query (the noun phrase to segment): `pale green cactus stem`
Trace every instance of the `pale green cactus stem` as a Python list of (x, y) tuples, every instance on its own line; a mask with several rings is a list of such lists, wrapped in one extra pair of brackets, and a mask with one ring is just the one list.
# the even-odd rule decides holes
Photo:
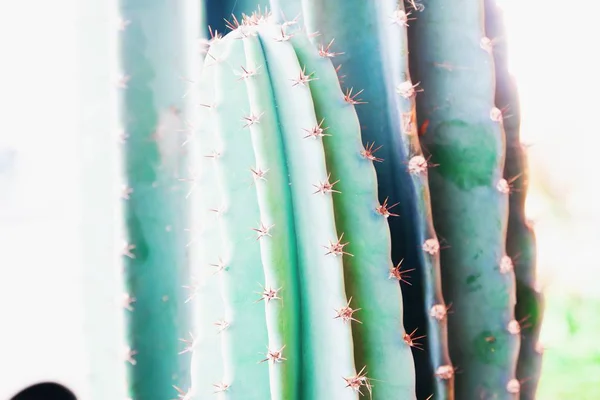
[(473, 1), (460, 0), (450, 3), (438, 0), (421, 1), (424, 9), (411, 24), (410, 39), (411, 70), (424, 90), (417, 95), (418, 117), (421, 123), (428, 122), (428, 128), (421, 140), (437, 166), (429, 170), (434, 220), (437, 232), (447, 243), (441, 254), (444, 297), (452, 305), (453, 313), (449, 315), (449, 342), (452, 361), (462, 372), (456, 375), (455, 390), (457, 399), (495, 398), (500, 399), (518, 399), (520, 385), (516, 377), (516, 366), (520, 340), (520, 328), (513, 312), (516, 301), (514, 271), (506, 266), (505, 242), (508, 217), (508, 198), (507, 181), (503, 178), (505, 146), (505, 135), (502, 123), (502, 113), (494, 104), (495, 91), (494, 66), (490, 39), (485, 36), (483, 0)]
[(188, 52), (184, 50), (191, 47), (198, 37), (181, 22), (187, 19), (185, 1), (143, 0), (126, 0), (120, 6), (122, 22), (120, 35), (122, 76), (118, 84), (122, 95), (121, 108), (122, 137), (125, 155), (125, 173), (123, 179), (123, 193), (126, 223), (126, 235), (123, 253), (126, 281), (125, 311), (127, 326), (127, 349), (124, 361), (128, 367), (130, 396), (137, 399), (172, 398), (176, 388), (183, 392), (189, 385), (189, 354), (178, 355), (182, 348), (180, 340), (190, 332), (191, 312), (184, 304), (186, 293), (182, 287), (188, 280), (185, 231), (187, 220), (184, 177), (185, 173), (186, 148), (181, 146), (185, 139), (185, 122), (188, 105), (184, 95), (187, 88), (183, 79), (188, 72)]
[[(197, 344), (194, 348), (192, 394), (201, 396), (216, 390), (236, 398), (260, 397), (278, 399), (311, 398), (355, 399), (361, 394), (387, 400), (391, 397), (414, 398), (414, 370), (409, 344), (402, 322), (402, 302), (396, 276), (399, 272), (391, 263), (389, 233), (376, 196), (376, 180), (372, 162), (361, 143), (359, 126), (352, 104), (346, 103), (334, 69), (300, 32), (293, 36), (287, 28), (269, 23), (256, 14), (222, 39), (213, 41), (206, 58), (200, 92), (205, 109), (199, 119), (204, 122), (196, 138), (197, 154), (203, 157), (197, 192), (203, 195), (194, 203), (205, 220), (194, 269), (203, 279), (195, 296)], [(219, 334), (223, 347), (209, 330), (215, 307), (231, 317), (228, 327)], [(208, 264), (221, 255), (226, 269), (211, 277)], [(212, 201), (220, 205), (218, 214), (206, 220)], [(254, 379), (245, 379), (245, 371), (253, 368)], [(218, 277), (228, 275), (222, 288), (218, 288)], [(217, 305), (207, 297), (222, 296)], [(355, 343), (366, 343), (355, 351)]]
[(496, 0), (486, 0), (486, 31), (493, 43), (493, 51), (496, 69), (496, 105), (506, 110), (502, 117), (507, 139), (504, 177), (510, 185), (509, 216), (507, 235), (507, 254), (512, 256), (513, 260), (507, 257), (505, 261), (507, 267), (511, 267), (513, 263), (516, 276), (517, 305), (515, 311), (516, 319), (521, 322), (522, 339), (517, 367), (517, 379), (522, 382), (520, 396), (521, 400), (531, 400), (535, 398), (541, 371), (543, 350), (539, 342), (544, 308), (544, 297), (539, 288), (536, 273), (536, 239), (534, 230), (526, 218), (525, 209), (529, 175), (526, 150), (520, 139), (520, 108), (517, 84), (508, 67), (508, 40), (505, 29), (503, 11)]

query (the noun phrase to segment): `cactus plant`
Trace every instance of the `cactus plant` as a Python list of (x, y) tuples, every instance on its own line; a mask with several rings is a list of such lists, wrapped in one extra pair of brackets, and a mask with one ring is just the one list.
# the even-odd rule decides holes
[(274, 6), (274, 15), (295, 16), (299, 9), (304, 10), (303, 20), (309, 32), (319, 32), (312, 41), (323, 50), (340, 66), (343, 84), (361, 104), (357, 110), (364, 139), (373, 150), (377, 149), (375, 165), (379, 182), (379, 198), (381, 202), (398, 203), (389, 220), (393, 244), (392, 254), (395, 262), (402, 262), (406, 270), (413, 270), (403, 291), (404, 302), (411, 305), (405, 308), (404, 321), (409, 330), (416, 330), (427, 337), (423, 340), (423, 348), (413, 351), (417, 372), (417, 393), (421, 399), (435, 393), (436, 398), (452, 398), (453, 377), (445, 372), (451, 365), (447, 345), (446, 311), (447, 307), (442, 296), (439, 263), (438, 240), (432, 223), (427, 176), (427, 161), (423, 155), (417, 133), (414, 95), (415, 90), (408, 67), (408, 48), (407, 31), (409, 12), (400, 1), (392, 0), (368, 2), (360, 0), (279, 0)]
[(422, 1), (424, 10), (412, 24), (410, 30), (411, 70), (422, 84), (423, 91), (417, 98), (418, 120), (429, 125), (422, 137), (422, 142), (438, 166), (430, 170), (429, 181), (431, 186), (434, 221), (438, 234), (446, 240), (448, 248), (442, 252), (443, 289), (446, 300), (452, 303), (454, 312), (449, 318), (449, 340), (452, 362), (464, 372), (456, 377), (455, 396), (460, 399), (490, 398), (513, 399), (518, 397), (520, 383), (516, 378), (516, 365), (520, 339), (520, 326), (514, 315), (516, 299), (513, 267), (505, 245), (508, 216), (509, 183), (503, 177), (505, 142), (502, 113), (494, 104), (495, 93), (494, 66), (491, 41), (485, 34), (483, 1), (458, 1), (450, 4), (435, 0)]
[(125, 261), (126, 293), (123, 299), (128, 328), (126, 357), (130, 378), (129, 383), (131, 395), (138, 399), (168, 398), (172, 396), (173, 386), (186, 387), (189, 380), (189, 355), (180, 356), (181, 344), (179, 340), (189, 331), (190, 311), (184, 304), (186, 294), (183, 287), (188, 278), (185, 230), (188, 226), (185, 202), (185, 148), (181, 145), (185, 140), (185, 82), (177, 77), (186, 77), (190, 42), (184, 22), (186, 9), (184, 1), (151, 0), (128, 0), (121, 3), (122, 32), (121, 39), (122, 79), (118, 82), (122, 98), (122, 135), (125, 170), (122, 195), (125, 209), (126, 233), (123, 255)]
[(203, 110), (198, 117), (196, 198), (192, 199), (198, 214), (198, 244), (193, 257), (196, 277), (194, 299), (197, 321), (193, 347), (192, 395), (203, 398), (213, 392), (227, 392), (231, 398), (357, 398), (359, 393), (381, 399), (414, 397), (414, 366), (409, 346), (419, 346), (415, 336), (404, 332), (402, 320), (402, 300), (397, 280), (404, 278), (402, 266), (391, 264), (389, 233), (385, 217), (388, 208), (377, 201), (377, 183), (370, 149), (363, 147), (352, 99), (341, 92), (335, 70), (329, 59), (312, 46), (305, 35), (298, 33), (291, 37), (289, 25), (271, 25), (265, 16), (253, 14), (222, 39), (213, 40), (205, 61), (199, 94)]
[(523, 322), (521, 332), (521, 342), (517, 367), (517, 379), (523, 383), (519, 398), (526, 400), (534, 399), (540, 374), (543, 348), (538, 343), (545, 301), (536, 281), (536, 240), (534, 232), (525, 215), (525, 203), (528, 186), (528, 172), (526, 151), (520, 141), (520, 111), (517, 85), (514, 77), (510, 75), (508, 68), (508, 50), (503, 11), (495, 1), (486, 0), (486, 35), (491, 38), (494, 44), (494, 54), (496, 77), (496, 104), (506, 110), (503, 120), (506, 136), (506, 156), (504, 172), (505, 179), (512, 184), (509, 206), (509, 215), (506, 246), (508, 255), (514, 256), (517, 303), (515, 310), (516, 319)]

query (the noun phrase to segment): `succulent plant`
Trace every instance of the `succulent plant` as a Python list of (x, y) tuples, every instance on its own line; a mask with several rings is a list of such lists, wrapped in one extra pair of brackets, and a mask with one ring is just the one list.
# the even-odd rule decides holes
[(378, 203), (372, 149), (363, 145), (353, 99), (341, 91), (335, 69), (326, 54), (314, 47), (303, 33), (290, 34), (291, 26), (268, 24), (266, 15), (246, 17), (227, 36), (213, 40), (205, 60), (199, 92), (199, 103), (203, 105), (196, 136), (197, 188), (192, 198), (200, 231), (192, 265), (197, 278), (194, 302), (196, 311), (191, 394), (202, 398), (220, 390), (235, 398), (316, 398), (355, 399), (360, 393), (377, 398), (414, 398), (414, 366), (409, 346), (420, 346), (416, 334), (403, 331), (402, 301), (398, 280), (403, 279), (403, 266), (391, 264), (387, 205)]

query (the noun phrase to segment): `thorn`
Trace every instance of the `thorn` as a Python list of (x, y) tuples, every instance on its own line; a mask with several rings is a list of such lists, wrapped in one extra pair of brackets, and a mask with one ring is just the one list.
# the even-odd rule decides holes
[(343, 377), (346, 383), (346, 387), (349, 387), (362, 396), (361, 388), (364, 386), (372, 396), (372, 386), (369, 379), (366, 376), (366, 372), (364, 372), (366, 366), (360, 370), (358, 374), (351, 377)]
[(183, 288), (188, 290), (190, 293), (188, 297), (183, 303), (187, 303), (194, 299), (198, 294), (199, 292), (199, 288), (200, 286), (196, 278), (192, 278), (191, 280), (191, 284), (182, 286)]
[(250, 70), (242, 66), (240, 67), (242, 71), (243, 72), (237, 72), (235, 73), (241, 77), (237, 79), (239, 80), (244, 80), (257, 75), (258, 71), (261, 67), (262, 66), (258, 66), (256, 69)]
[(285, 31), (285, 27), (283, 24), (281, 27), (281, 35), (277, 37), (273, 38), (278, 42), (285, 42), (290, 40), (293, 36), (294, 35), (287, 34)]
[(374, 162), (380, 162), (385, 161), (381, 158), (379, 158), (375, 156), (375, 154), (378, 150), (382, 148), (382, 145), (374, 149), (373, 148), (375, 144), (373, 141), (370, 145), (368, 141), (365, 148), (360, 153), (363, 158), (365, 158)]
[(122, 144), (126, 142), (126, 140), (129, 138), (129, 134), (125, 132), (125, 130), (124, 129), (120, 129), (117, 135), (118, 142)]
[(125, 293), (123, 296), (123, 307), (129, 311), (134, 311), (134, 309), (131, 304), (136, 302), (136, 298), (135, 297), (131, 297), (128, 293)]
[(216, 150), (213, 150), (211, 154), (205, 155), (205, 158), (211, 158), (216, 159), (220, 157), (221, 155), (221, 153)]
[(213, 384), (213, 388), (214, 387), (217, 389), (212, 393), (219, 393), (227, 391), (230, 387), (230, 385), (222, 382), (221, 383), (215, 384)]
[(126, 256), (132, 259), (135, 259), (135, 255), (130, 251), (136, 248), (136, 246), (128, 243), (126, 242), (125, 241), (123, 247), (122, 251), (122, 255)]
[(231, 14), (233, 20), (231, 21), (224, 19), (226, 27), (231, 30), (233, 31), (237, 29), (242, 25), (234, 14)]
[(443, 320), (447, 315), (448, 311), (451, 308), (441, 304), (436, 304), (431, 307), (429, 315), (439, 321)]
[(258, 179), (266, 181), (265, 175), (266, 175), (269, 170), (270, 169), (262, 170), (259, 168), (255, 168), (257, 169), (250, 168), (254, 178), (254, 180), (258, 180)]
[(355, 321), (362, 324), (362, 322), (358, 320), (353, 317), (353, 313), (362, 309), (358, 308), (359, 309), (353, 309), (350, 307), (350, 303), (352, 299), (352, 297), (351, 296), (347, 303), (344, 307), (335, 310), (337, 315), (333, 318), (336, 319), (341, 318), (344, 323), (352, 321)]
[(122, 89), (127, 89), (128, 87), (128, 82), (129, 82), (131, 77), (128, 75), (124, 75), (121, 75), (117, 82), (117, 88)]
[(130, 198), (130, 194), (133, 193), (133, 189), (127, 185), (123, 184), (125, 185), (122, 185), (121, 197), (126, 200), (129, 200)]
[(188, 352), (192, 353), (196, 344), (195, 338), (194, 337), (192, 333), (190, 332), (189, 334), (191, 338), (192, 339), (179, 339), (179, 341), (183, 342), (185, 345), (185, 349), (178, 353), (181, 355)]
[(256, 241), (262, 238), (263, 237), (267, 236), (271, 237), (270, 231), (274, 226), (274, 224), (270, 225), (271, 226), (266, 226), (261, 222), (259, 228), (251, 228), (258, 233)]
[(388, 218), (391, 216), (399, 216), (399, 214), (390, 213), (391, 209), (399, 204), (399, 202), (394, 204), (393, 205), (388, 207), (388, 199), (387, 196), (383, 203), (377, 207), (376, 207), (375, 211), (379, 214), (386, 218)]
[(323, 246), (324, 248), (328, 250), (328, 252), (324, 254), (326, 255), (341, 256), (345, 254), (346, 255), (353, 256), (352, 254), (348, 253), (343, 250), (344, 247), (349, 244), (348, 242), (344, 243), (341, 243), (344, 234), (342, 232), (342, 234), (339, 239), (335, 242), (329, 241), (329, 245), (327, 246)]
[(257, 303), (264, 300), (267, 304), (269, 304), (271, 300), (279, 300), (281, 299), (278, 295), (281, 288), (277, 289), (273, 289), (272, 287), (262, 286), (261, 284), (262, 290), (261, 292), (255, 292), (261, 295), (261, 297), (254, 303)]
[(312, 194), (322, 193), (324, 195), (326, 194), (335, 192), (336, 193), (340, 193), (342, 192), (333, 189), (333, 186), (339, 182), (339, 180), (336, 181), (332, 183), (330, 183), (330, 175), (332, 174), (328, 174), (328, 176), (326, 180), (316, 185), (312, 185), (318, 189)]
[(127, 27), (127, 26), (131, 24), (131, 22), (130, 20), (126, 20), (121, 17), (122, 18), (118, 18), (117, 25), (119, 31), (125, 31)]
[(430, 155), (427, 159), (420, 155), (416, 155), (409, 160), (407, 169), (410, 174), (418, 175), (427, 172), (428, 168), (438, 166), (439, 164), (429, 164)]
[(334, 52), (331, 52), (330, 48), (334, 42), (335, 39), (332, 39), (326, 47), (325, 46), (321, 44), (319, 48), (319, 55), (324, 58), (332, 58), (336, 56), (344, 54), (343, 52), (338, 53)]
[(442, 365), (436, 369), (435, 375), (441, 379), (446, 380), (452, 379), (454, 375), (455, 369), (450, 365)]
[(430, 238), (425, 241), (422, 246), (423, 251), (424, 251), (430, 254), (430, 255), (434, 255), (439, 252), (440, 248), (440, 244), (436, 238)]
[(410, 334), (405, 333), (403, 336), (404, 341), (408, 346), (413, 347), (420, 350), (424, 350), (423, 345), (423, 344), (415, 342), (418, 340), (426, 337), (425, 335), (414, 337), (415, 334), (418, 329), (419, 328), (415, 328)]
[(406, 13), (406, 11), (399, 7), (391, 14), (390, 19), (392, 20), (392, 24), (395, 24), (401, 27), (409, 27), (408, 21), (410, 20), (414, 20), (417, 18), (408, 18), (411, 13), (411, 12)]
[(303, 138), (309, 138), (311, 137), (315, 139), (321, 138), (325, 136), (331, 136), (330, 134), (326, 134), (323, 132), (329, 128), (327, 127), (322, 129), (322, 125), (324, 121), (324, 119), (323, 118), (319, 124), (310, 129), (302, 129), (307, 132), (309, 133)]
[(507, 383), (506, 388), (507, 392), (511, 394), (518, 394), (520, 391), (521, 384), (520, 383), (517, 379), (513, 378)]
[(402, 271), (401, 270), (401, 266), (403, 262), (403, 258), (395, 267), (390, 268), (389, 273), (388, 279), (395, 279), (399, 281), (399, 282), (403, 282), (412, 286), (412, 284), (406, 279), (404, 278), (410, 278), (410, 276), (405, 275), (410, 272), (416, 270), (414, 269), (415, 268)]
[(279, 363), (284, 362), (282, 361), (288, 360), (287, 359), (283, 357), (283, 350), (285, 347), (285, 345), (278, 350), (271, 350), (267, 347), (268, 351), (266, 355), (266, 358), (260, 361), (259, 363), (261, 363), (267, 361), (272, 364)]
[(490, 111), (490, 118), (492, 121), (497, 122), (501, 124), (503, 123), (503, 114), (501, 110), (496, 107), (493, 107)]
[(358, 96), (365, 90), (361, 90), (355, 94), (354, 95), (352, 94), (353, 88), (349, 88), (351, 89), (346, 89), (346, 91), (344, 97), (344, 101), (348, 103), (349, 104), (355, 105), (362, 104), (366, 104), (368, 103), (361, 100), (363, 99), (357, 99), (357, 95)]
[(130, 363), (130, 364), (135, 366), (137, 363), (137, 362), (134, 357), (137, 353), (137, 351), (132, 349), (128, 347), (125, 350), (125, 361)]
[(222, 319), (213, 323), (213, 325), (217, 326), (217, 330), (219, 334), (220, 333), (227, 329), (230, 325), (231, 324), (223, 319)]
[(174, 385), (172, 385), (174, 389), (178, 392), (178, 396), (176, 400), (192, 400), (191, 389), (189, 389), (186, 391), (184, 391), (180, 388)]
[(404, 98), (407, 99), (414, 97), (417, 92), (421, 92), (424, 91), (420, 89), (418, 90), (414, 89), (421, 83), (419, 82), (413, 85), (410, 79), (405, 81), (397, 85), (396, 90), (397, 93)]
[(306, 87), (306, 84), (311, 81), (316, 79), (318, 78), (314, 78), (311, 76), (315, 73), (313, 72), (307, 75), (305, 72), (306, 67), (303, 67), (301, 71), (300, 72), (299, 77), (294, 79), (289, 79), (294, 82), (293, 87), (297, 86), (301, 86)]
[(505, 274), (510, 272), (513, 271), (514, 267), (512, 260), (508, 255), (504, 255), (501, 259), (500, 263), (499, 264), (499, 269), (502, 274)]
[(509, 322), (507, 326), (507, 331), (512, 335), (517, 335), (521, 333), (521, 327), (519, 321), (518, 321), (514, 319), (510, 321)]
[(216, 268), (216, 271), (212, 274), (214, 275), (227, 270), (227, 267), (221, 257), (219, 257), (218, 262), (210, 265), (211, 266), (215, 268)]
[(249, 127), (255, 124), (259, 124), (260, 122), (260, 118), (264, 115), (264, 111), (258, 115), (256, 115), (253, 113), (251, 113), (247, 116), (243, 116), (243, 121), (246, 121), (246, 124), (243, 126), (244, 128)]
[(484, 37), (481, 38), (480, 43), (480, 47), (487, 52), (491, 54), (493, 51), (493, 41), (489, 38), (484, 36)]

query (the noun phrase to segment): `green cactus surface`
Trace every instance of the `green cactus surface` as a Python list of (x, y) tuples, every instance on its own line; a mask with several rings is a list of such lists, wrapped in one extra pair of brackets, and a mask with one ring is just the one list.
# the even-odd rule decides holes
[(534, 232), (525, 215), (525, 205), (529, 179), (526, 152), (520, 140), (520, 107), (516, 81), (508, 69), (508, 45), (504, 23), (503, 11), (496, 1), (486, 0), (486, 27), (487, 35), (494, 43), (493, 51), (496, 69), (496, 104), (506, 111), (503, 120), (506, 136), (506, 158), (504, 172), (505, 179), (510, 183), (509, 216), (506, 247), (515, 264), (517, 303), (515, 311), (516, 319), (521, 322), (522, 339), (517, 367), (517, 378), (522, 384), (520, 395), (521, 400), (534, 400), (541, 372), (543, 350), (538, 342), (541, 329), (544, 305), (544, 298), (538, 287), (536, 276), (536, 240)]
[(427, 174), (427, 163), (418, 140), (414, 90), (408, 66), (408, 43), (406, 29), (413, 15), (395, 0), (368, 2), (360, 0), (281, 0), (273, 3), (274, 15), (294, 16), (301, 10), (305, 11), (302, 18), (309, 32), (319, 32), (312, 41), (340, 67), (340, 78), (348, 93), (360, 105), (357, 110), (366, 146), (370, 148), (379, 179), (379, 200), (387, 203), (390, 209), (388, 214), (393, 243), (392, 255), (396, 263), (401, 262), (406, 272), (402, 283), (404, 303), (412, 305), (404, 309), (404, 321), (409, 330), (426, 337), (413, 351), (417, 372), (417, 394), (421, 399), (435, 393), (436, 398), (452, 398), (453, 377), (445, 374), (443, 379), (434, 373), (438, 368), (447, 369), (451, 367), (447, 344), (446, 306), (442, 294), (438, 251), (424, 251), (423, 244), (437, 242), (431, 215)]
[(189, 354), (180, 355), (182, 345), (180, 341), (190, 331), (190, 308), (184, 306), (186, 292), (182, 287), (188, 280), (185, 229), (188, 225), (185, 198), (186, 148), (181, 146), (185, 139), (185, 99), (186, 84), (183, 79), (187, 72), (187, 48), (195, 37), (188, 38), (182, 22), (185, 17), (184, 1), (158, 0), (128, 0), (121, 3), (121, 66), (123, 75), (118, 83), (121, 92), (122, 144), (125, 157), (125, 175), (122, 182), (127, 234), (123, 250), (125, 260), (126, 294), (124, 298), (127, 328), (127, 353), (124, 358), (128, 365), (130, 396), (140, 400), (167, 399), (173, 397), (174, 386), (178, 388), (189, 386)]
[(373, 164), (361, 142), (359, 123), (352, 102), (342, 93), (334, 66), (312, 45), (305, 34), (293, 32), (291, 25), (273, 25), (267, 15), (253, 14), (223, 38), (212, 40), (206, 57), (197, 95), (201, 110), (195, 138), (195, 191), (192, 197), (198, 241), (191, 246), (195, 282), (193, 297), (195, 317), (191, 394), (203, 398), (220, 391), (230, 398), (256, 398), (289, 399), (306, 398), (355, 399), (361, 395), (381, 399), (414, 399), (415, 376), (409, 338), (402, 325), (402, 299), (397, 277), (401, 272), (390, 260), (391, 244), (386, 219), (377, 198), (377, 181)]
[(416, 96), (419, 122), (427, 126), (421, 141), (436, 166), (429, 171), (434, 221), (437, 232), (442, 239), (441, 259), (444, 295), (447, 302), (452, 304), (452, 312), (449, 316), (449, 342), (452, 361), (462, 373), (456, 375), (455, 395), (457, 399), (493, 398), (498, 399), (517, 399), (520, 383), (515, 377), (520, 338), (520, 326), (514, 315), (516, 299), (514, 274), (511, 261), (505, 250), (508, 210), (509, 183), (504, 179), (505, 138), (502, 113), (495, 105), (495, 82), (491, 40), (486, 37), (484, 19), (484, 2), (462, 0), (449, 3), (437, 0), (421, 1), (424, 8), (409, 28), (411, 63), (411, 70), (424, 91)]

